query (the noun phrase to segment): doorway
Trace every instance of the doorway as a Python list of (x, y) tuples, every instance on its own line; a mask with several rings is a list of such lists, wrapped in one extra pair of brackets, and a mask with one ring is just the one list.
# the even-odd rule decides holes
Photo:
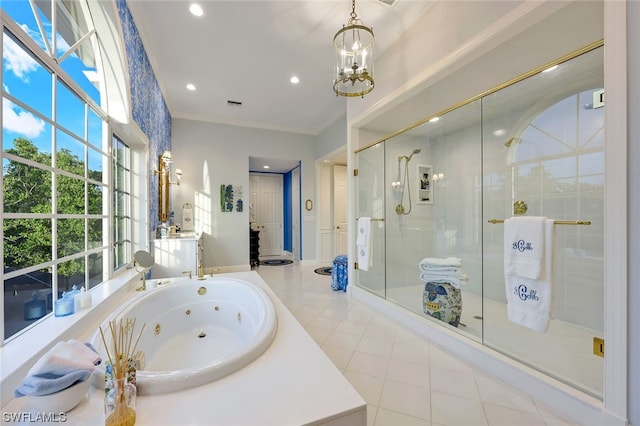
[(341, 149), (318, 161), (316, 170), (317, 178), (317, 213), (318, 235), (316, 252), (318, 253), (317, 260), (324, 263), (329, 263), (338, 255), (347, 254), (347, 182), (346, 149)]
[(281, 174), (266, 174), (250, 173), (250, 224), (252, 229), (260, 231), (260, 256), (278, 256), (283, 254), (283, 177)]

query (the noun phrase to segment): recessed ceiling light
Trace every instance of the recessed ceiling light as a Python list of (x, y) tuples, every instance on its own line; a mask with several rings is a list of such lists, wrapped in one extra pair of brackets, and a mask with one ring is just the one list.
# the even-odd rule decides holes
[(190, 91), (194, 91), (196, 90), (196, 86), (193, 84), (190, 83), (186, 85), (186, 88)]
[(299, 79), (297, 76), (293, 76), (290, 78), (290, 82), (293, 84), (298, 84), (300, 80)]
[(196, 3), (194, 3), (190, 5), (189, 9), (192, 14), (196, 16), (201, 16), (203, 15), (203, 11), (202, 7), (198, 4)]
[(550, 72), (558, 68), (558, 65), (553, 65), (555, 66), (552, 66), (542, 71), (544, 73)]
[(271, 168), (267, 165), (264, 165), (263, 167), (264, 169), (268, 169)]

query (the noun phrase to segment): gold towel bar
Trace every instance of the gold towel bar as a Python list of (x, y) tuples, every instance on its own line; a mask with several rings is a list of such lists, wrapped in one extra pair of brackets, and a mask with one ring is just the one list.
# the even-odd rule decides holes
[[(371, 221), (378, 221), (383, 222), (386, 220), (383, 218), (371, 218)], [(356, 218), (359, 219), (361, 218)]]
[[(561, 225), (591, 225), (591, 221), (580, 220), (572, 221), (560, 220), (556, 220), (555, 219), (554, 224)], [(492, 219), (488, 220), (488, 222), (493, 224), (504, 223), (504, 219)]]

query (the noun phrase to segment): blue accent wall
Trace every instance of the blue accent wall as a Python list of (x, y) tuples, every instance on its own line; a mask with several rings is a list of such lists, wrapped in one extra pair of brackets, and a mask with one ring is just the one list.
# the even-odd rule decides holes
[[(119, 15), (121, 23), (129, 72), (131, 104), (133, 119), (149, 140), (149, 153), (151, 161), (150, 168), (154, 169), (157, 165), (159, 155), (166, 150), (171, 150), (171, 116), (147, 55), (137, 29), (125, 0), (116, 0)], [(150, 231), (155, 230), (159, 224), (158, 213), (158, 177), (153, 173), (149, 173), (149, 223)]]

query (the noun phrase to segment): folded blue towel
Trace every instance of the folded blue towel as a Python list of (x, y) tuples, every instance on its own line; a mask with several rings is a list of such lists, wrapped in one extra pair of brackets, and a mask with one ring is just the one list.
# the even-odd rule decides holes
[(31, 396), (40, 396), (52, 394), (63, 390), (71, 386), (77, 382), (81, 382), (88, 379), (93, 371), (83, 370), (76, 370), (61, 376), (53, 374), (47, 374), (32, 376), (27, 376), (23, 381), (21, 386), (14, 390), (14, 397)]
[(69, 387), (78, 382), (87, 380), (101, 360), (95, 349), (88, 343), (84, 344), (76, 340), (70, 340), (66, 342), (59, 342), (48, 352), (30, 369), (21, 386), (14, 390), (14, 397), (20, 397), (28, 395), (39, 396), (56, 393)]

